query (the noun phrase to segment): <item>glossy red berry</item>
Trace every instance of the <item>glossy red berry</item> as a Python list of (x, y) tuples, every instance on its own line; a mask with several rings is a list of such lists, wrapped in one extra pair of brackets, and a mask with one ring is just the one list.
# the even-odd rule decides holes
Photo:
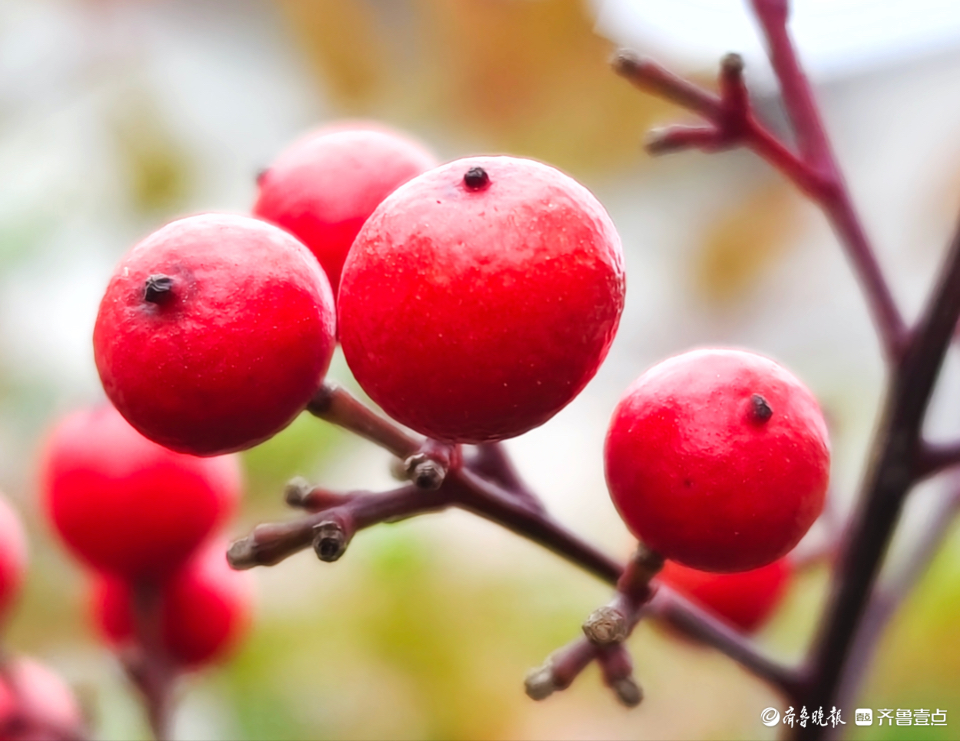
[(325, 271), (336, 295), (344, 261), (357, 233), (382, 200), (400, 185), (437, 164), (433, 155), (419, 143), (386, 127), (358, 121), (324, 128), (300, 139), (283, 152), (258, 179), (259, 193), (252, 211), (255, 215), (282, 227), (300, 239), (315, 255)]
[[(230, 569), (225, 558), (226, 544), (218, 542), (204, 548), (160, 587), (160, 630), (164, 647), (174, 661), (185, 667), (195, 667), (224, 657), (242, 636), (249, 623), (252, 595), (251, 574)], [(126, 580), (101, 576), (94, 587), (93, 601), (94, 621), (108, 642), (119, 645), (134, 640), (134, 615), (132, 605), (132, 587)]]
[(83, 738), (83, 717), (78, 703), (72, 691), (58, 675), (42, 664), (30, 658), (19, 657), (9, 660), (0, 675), (0, 738), (12, 741), (47, 738)]
[(733, 573), (710, 573), (689, 568), (668, 560), (658, 576), (658, 580), (674, 589), (680, 594), (744, 631), (751, 632), (760, 627), (779, 605), (786, 591), (793, 573), (792, 565), (787, 558), (782, 558), (757, 569)]
[(0, 495), (0, 624), (6, 619), (12, 606), (19, 595), (23, 581), (27, 563), (27, 541), (20, 518), (4, 496)]
[(514, 437), (545, 422), (574, 398), (598, 370), (614, 337), (624, 300), (624, 278), (619, 237), (605, 210), (592, 194), (569, 177), (542, 163), (510, 157), (478, 157), (454, 161), (418, 176), (387, 197), (358, 235), (344, 268), (339, 301), (340, 338), (347, 362), (363, 389), (393, 418), (425, 435), (445, 441), (475, 443)]
[(669, 359), (648, 370), (629, 389), (613, 414), (606, 441), (605, 456), (607, 482), (614, 503), (632, 533), (665, 557), (700, 570), (720, 572), (744, 571), (768, 564), (791, 550), (821, 513), (829, 475), (829, 443), (825, 422), (815, 398), (797, 378), (772, 360), (750, 352), (712, 349), (692, 351)]
[(62, 420), (53, 431), (43, 456), (41, 474), (47, 514), (70, 550), (93, 568), (132, 579), (157, 579), (171, 572), (184, 562), (205, 538), (230, 515), (240, 494), (240, 473), (236, 457), (200, 458), (174, 452), (141, 436), (113, 408), (106, 405), (96, 409), (77, 412)]
[(207, 214), (174, 221), (137, 244), (118, 266), (103, 297), (94, 332), (95, 359), (105, 391), (123, 416), (144, 435), (174, 450), (203, 456), (249, 448), (279, 432), (302, 410), (321, 383), (334, 349), (335, 308), (328, 281), (307, 249), (283, 230), (258, 220), (240, 216)]

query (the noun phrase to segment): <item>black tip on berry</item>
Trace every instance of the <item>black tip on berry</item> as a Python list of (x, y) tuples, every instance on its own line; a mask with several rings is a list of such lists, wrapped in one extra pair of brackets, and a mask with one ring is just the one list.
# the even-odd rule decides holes
[(161, 274), (150, 275), (146, 280), (143, 297), (145, 301), (156, 304), (164, 303), (172, 297), (172, 291), (174, 282), (172, 277)]
[(762, 396), (758, 394), (753, 394), (751, 398), (751, 406), (750, 413), (752, 418), (757, 422), (764, 423), (772, 417), (773, 411), (766, 399)]
[(463, 180), (466, 187), (470, 190), (478, 191), (484, 189), (489, 185), (490, 179), (488, 174), (482, 167), (471, 167), (465, 174)]

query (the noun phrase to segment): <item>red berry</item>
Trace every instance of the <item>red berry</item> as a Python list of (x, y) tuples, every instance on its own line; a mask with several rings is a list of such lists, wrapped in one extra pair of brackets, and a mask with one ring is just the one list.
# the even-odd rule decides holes
[(824, 419), (815, 398), (798, 379), (773, 361), (750, 352), (711, 349), (688, 352), (662, 362), (644, 373), (629, 389), (615, 410), (606, 440), (605, 458), (607, 482), (615, 505), (632, 533), (663, 556), (700, 570), (719, 572), (745, 571), (767, 564), (791, 551), (821, 512), (829, 475), (829, 441)]
[(259, 191), (253, 214), (287, 229), (311, 249), (325, 271), (336, 295), (344, 262), (357, 233), (382, 200), (400, 185), (437, 164), (433, 155), (420, 144), (389, 128), (360, 122), (352, 122), (323, 128), (300, 139), (283, 152), (258, 181)]
[(189, 557), (196, 547), (232, 512), (240, 492), (240, 471), (235, 457), (199, 458), (171, 451), (141, 436), (111, 407), (107, 406), (71, 414), (56, 426), (46, 447), (41, 470), (47, 514), (71, 551), (94, 568), (133, 579), (154, 579), (169, 573)]
[(248, 217), (208, 214), (174, 221), (140, 242), (119, 264), (102, 301), (94, 332), (95, 359), (105, 391), (126, 419), (144, 435), (174, 450), (203, 456), (249, 448), (279, 432), (302, 410), (321, 383), (335, 347), (334, 332), (335, 308), (327, 279), (305, 247), (281, 229)]
[(736, 627), (748, 632), (756, 630), (772, 613), (783, 597), (792, 575), (792, 566), (788, 558), (782, 558), (760, 568), (742, 572), (722, 574), (700, 571), (683, 566), (672, 561), (667, 561), (657, 578), (695, 603), (707, 609)]
[[(160, 587), (160, 629), (164, 647), (179, 665), (194, 667), (223, 657), (234, 647), (248, 625), (252, 594), (250, 574), (231, 570), (225, 558), (226, 544), (218, 542), (206, 547)], [(93, 604), (95, 623), (106, 639), (115, 645), (129, 642), (135, 637), (131, 585), (125, 580), (101, 576), (94, 587)]]
[(0, 495), (0, 622), (6, 619), (10, 609), (19, 595), (23, 580), (27, 562), (27, 541), (20, 519), (4, 496)]
[(424, 434), (444, 441), (474, 443), (510, 438), (542, 424), (570, 402), (594, 375), (605, 356), (616, 331), (625, 296), (620, 238), (604, 209), (589, 191), (557, 170), (537, 162), (509, 157), (479, 157), (455, 161), (418, 176), (385, 199), (358, 236), (344, 268), (339, 301), (340, 338), (348, 364), (363, 389), (394, 419)]
[(9, 661), (0, 675), (0, 737), (11, 740), (47, 738), (46, 733), (59, 734), (52, 737), (83, 738), (82, 732), (84, 724), (80, 708), (71, 690), (58, 675), (42, 664), (30, 658), (18, 657)]

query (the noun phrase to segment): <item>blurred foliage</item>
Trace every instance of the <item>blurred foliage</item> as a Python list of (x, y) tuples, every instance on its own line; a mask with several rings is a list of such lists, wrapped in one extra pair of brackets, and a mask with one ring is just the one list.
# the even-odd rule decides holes
[(275, 510), (282, 499), (282, 493), (285, 483), (295, 476), (313, 477), (321, 470), (338, 445), (347, 445), (355, 441), (340, 430), (305, 413), (298, 416), (290, 426), (269, 440), (243, 454), (244, 468), (246, 475), (245, 509), (252, 513), (268, 508)]
[(406, 0), (383, 3), (364, 1), (347, 3), (342, 0), (276, 0), (312, 60), (328, 92), (347, 115), (363, 115), (390, 110), (400, 119), (433, 121), (485, 142), (486, 148), (543, 159), (563, 168), (600, 170), (624, 163), (625, 156), (636, 167), (641, 134), (668, 106), (651, 96), (640, 95), (610, 72), (607, 63), (611, 45), (594, 34), (587, 4), (580, 0)]
[(796, 239), (804, 200), (793, 187), (774, 172), (765, 181), (754, 187), (730, 208), (719, 213), (700, 234), (691, 266), (697, 293), (710, 304), (716, 306), (729, 306), (746, 296), (785, 255)]
[(166, 123), (158, 107), (152, 100), (147, 88), (136, 88), (117, 98), (112, 113), (114, 141), (122, 172), (127, 182), (127, 191), (135, 209), (146, 214), (168, 211), (183, 204), (189, 195), (191, 180), (191, 160)]
[(926, 728), (887, 726), (871, 729), (859, 728), (849, 735), (855, 739), (957, 739), (960, 720), (960, 643), (957, 639), (957, 609), (960, 604), (960, 526), (956, 526), (928, 570), (893, 620), (881, 642), (860, 701), (873, 708), (875, 722), (878, 708), (947, 710), (947, 725)]
[(571, 638), (584, 611), (584, 592), (569, 587), (578, 578), (559, 566), (544, 573), (518, 569), (509, 574), (470, 567), (470, 555), (450, 553), (450, 544), (437, 537), (448, 514), (361, 533), (335, 574), (306, 554), (265, 576), (275, 593), (293, 582), (303, 589), (298, 610), (265, 607), (256, 631), (225, 678), (245, 731), (253, 738), (398, 738), (455, 739), (508, 737), (528, 703), (518, 687), (532, 656), (541, 657)]

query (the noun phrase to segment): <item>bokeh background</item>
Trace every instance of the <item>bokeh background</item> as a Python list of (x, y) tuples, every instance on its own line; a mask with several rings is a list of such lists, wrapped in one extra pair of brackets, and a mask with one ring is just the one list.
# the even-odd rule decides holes
[[(782, 115), (747, 10), (736, 0), (121, 0), (0, 0), (0, 486), (27, 520), (33, 554), (25, 595), (4, 639), (9, 649), (37, 655), (70, 679), (90, 711), (96, 739), (146, 738), (143, 716), (116, 663), (89, 628), (86, 576), (55, 542), (38, 506), (36, 459), (45, 431), (64, 412), (102, 401), (89, 341), (100, 296), (115, 262), (135, 241), (175, 216), (207, 210), (246, 212), (254, 199), (256, 172), (303, 131), (342, 117), (374, 118), (418, 135), (445, 160), (476, 153), (511, 153), (552, 162), (590, 187), (606, 205), (623, 237), (628, 273), (627, 309), (609, 359), (583, 395), (543, 427), (507, 444), (522, 471), (562, 521), (621, 558), (634, 546), (605, 493), (600, 450), (606, 422), (620, 394), (639, 373), (662, 357), (699, 345), (743, 345), (783, 360), (815, 390), (829, 416), (834, 444), (833, 492), (841, 514), (852, 504), (885, 378), (875, 337), (851, 271), (820, 214), (764, 164), (745, 152), (649, 159), (639, 146), (646, 129), (686, 115), (629, 87), (606, 67), (610, 50), (625, 42), (705, 81), (724, 50), (744, 51), (757, 104), (773, 127), (783, 129)], [(633, 712), (620, 708), (591, 668), (568, 691), (534, 704), (521, 691), (524, 672), (578, 634), (581, 619), (610, 596), (607, 588), (539, 548), (461, 513), (447, 513), (363, 532), (335, 566), (304, 553), (274, 568), (255, 570), (259, 601), (252, 632), (230, 661), (185, 681), (174, 733), (181, 739), (691, 739), (774, 738), (758, 714), (781, 700), (726, 659), (643, 624), (629, 642), (648, 699)], [(960, 192), (960, 17), (944, 0), (797, 0), (796, 28), (840, 156), (896, 295), (911, 316), (917, 311), (955, 221)], [(885, 635), (857, 706), (947, 709), (947, 727), (874, 729), (861, 738), (960, 738), (960, 533), (955, 532)], [(284, 481), (297, 474), (342, 489), (391, 487), (387, 455), (313, 419), (302, 418), (273, 440), (243, 455), (247, 498), (229, 533), (240, 536), (258, 522), (289, 517), (280, 500)], [(768, 650), (790, 661), (802, 655), (823, 602), (827, 573), (816, 568), (796, 580), (782, 609), (758, 638)], [(935, 437), (960, 431), (960, 364), (952, 356), (929, 424)], [(898, 554), (944, 485), (935, 481), (914, 497)], [(330, 375), (350, 385), (349, 370), (338, 356)]]

